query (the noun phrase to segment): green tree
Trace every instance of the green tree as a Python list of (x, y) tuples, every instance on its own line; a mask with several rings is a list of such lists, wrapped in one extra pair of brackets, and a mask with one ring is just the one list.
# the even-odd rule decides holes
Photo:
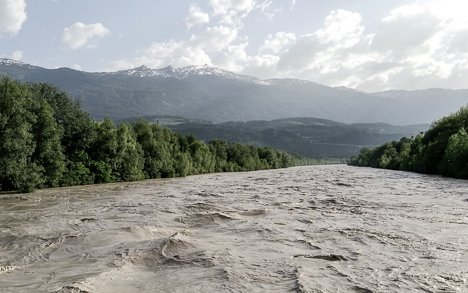
[(43, 169), (43, 174), (44, 186), (49, 187), (56, 187), (60, 185), (65, 168), (65, 157), (62, 150), (61, 140), (62, 130), (54, 118), (52, 109), (50, 106), (44, 99), (33, 97), (30, 102), (29, 108), (31, 113), (35, 116), (35, 120), (32, 124), (32, 133), (34, 137), (35, 147), (32, 157), (32, 160)]
[(32, 161), (32, 157), (35, 147), (34, 137), (32, 133), (32, 124), (36, 119), (28, 112), (26, 107), (29, 101), (31, 93), (27, 87), (7, 78), (3, 78), (0, 82), (0, 183), (2, 190), (18, 189), (23, 192), (30, 192), (43, 183), (42, 177), (43, 169)]
[(458, 178), (468, 178), (468, 134), (464, 128), (460, 128), (460, 130), (449, 138), (443, 161), (443, 175), (450, 176)]
[(110, 119), (95, 123), (69, 96), (53, 87), (43, 84), (24, 84), (5, 78), (0, 80), (0, 190), (10, 190), (31, 191), (36, 188), (137, 180), (148, 178), (182, 176), (219, 171), (244, 171), (271, 168), (286, 167), (298, 161), (286, 154), (272, 149), (217, 141), (207, 144), (190, 135), (184, 136), (175, 133), (168, 129), (141, 120), (133, 125), (122, 124), (117, 128)]
[(146, 178), (151, 178), (172, 177), (175, 171), (172, 165), (172, 160), (170, 152), (166, 144), (163, 140), (157, 138), (160, 134), (158, 127), (153, 127), (147, 122), (141, 120), (134, 124), (133, 128), (135, 132), (137, 141), (142, 146), (144, 161), (144, 170)]
[(77, 102), (72, 99), (65, 93), (56, 89), (55, 87), (45, 84), (35, 84), (31, 86), (35, 96), (45, 99), (51, 107), (53, 111), (54, 117), (57, 122), (63, 129), (62, 144), (66, 158), (69, 159), (73, 158), (77, 154), (84, 150), (87, 151), (95, 138), (95, 127), (94, 122), (87, 113), (82, 110)]
[(83, 151), (79, 152), (75, 152), (72, 158), (66, 161), (66, 171), (63, 176), (61, 186), (70, 186), (79, 185), (92, 184), (95, 182), (94, 175), (91, 171), (92, 161), (89, 157), (87, 152)]
[(200, 141), (194, 141), (190, 146), (190, 153), (192, 160), (192, 174), (201, 174), (206, 173), (213, 172), (214, 168), (214, 159), (212, 154), (208, 146), (204, 143)]
[(119, 175), (114, 173), (117, 168), (117, 161), (118, 163), (117, 152), (118, 143), (117, 140), (117, 130), (113, 122), (108, 118), (97, 125), (95, 132), (96, 132), (96, 137), (91, 146), (90, 151), (92, 163), (92, 171), (95, 175), (95, 183), (107, 183), (116, 181)]
[(143, 170), (144, 164), (143, 151), (141, 147), (137, 142), (131, 128), (126, 124), (121, 124), (118, 129), (117, 134), (117, 157), (116, 174), (118, 174), (119, 179), (123, 181), (132, 181), (141, 180), (145, 178)]
[(228, 171), (227, 164), (228, 155), (227, 152), (228, 147), (229, 147), (226, 141), (220, 140), (213, 140), (215, 141), (211, 141), (208, 145), (210, 149), (210, 151), (214, 156), (214, 171), (217, 172), (223, 172)]

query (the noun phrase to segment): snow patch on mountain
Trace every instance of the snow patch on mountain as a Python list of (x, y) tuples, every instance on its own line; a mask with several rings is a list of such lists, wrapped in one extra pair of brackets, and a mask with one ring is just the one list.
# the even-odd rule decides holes
[(141, 77), (148, 77), (161, 76), (162, 74), (157, 70), (149, 68), (148, 67), (143, 65), (143, 66), (138, 67), (131, 69), (119, 71), (110, 74), (115, 74), (132, 76)]
[(28, 67), (32, 68), (32, 66), (28, 64), (24, 63), (21, 61), (8, 58), (0, 58), (0, 65), (14, 65), (19, 66)]
[(142, 77), (159, 77), (183, 79), (199, 76), (212, 76), (225, 78), (230, 79), (234, 79), (251, 83), (259, 84), (264, 85), (268, 85), (271, 83), (269, 81), (261, 80), (257, 78), (249, 76), (243, 75), (238, 74), (215, 67), (211, 67), (207, 65), (200, 66), (193, 65), (179, 68), (175, 68), (171, 66), (159, 69), (151, 69), (146, 66), (142, 66), (127, 70), (119, 71), (111, 74), (119, 74), (131, 76)]

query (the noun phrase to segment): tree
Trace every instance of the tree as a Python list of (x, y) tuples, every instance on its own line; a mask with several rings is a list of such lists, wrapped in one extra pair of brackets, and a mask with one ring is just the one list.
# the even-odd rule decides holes
[(228, 156), (227, 152), (228, 146), (227, 142), (222, 140), (213, 140), (215, 141), (211, 141), (208, 145), (210, 149), (210, 151), (214, 156), (214, 171), (217, 172), (221, 172), (228, 171), (227, 166), (227, 162)]
[(73, 159), (74, 155), (84, 150), (87, 151), (95, 138), (95, 127), (94, 122), (87, 113), (82, 110), (77, 102), (73, 101), (66, 93), (58, 90), (54, 87), (46, 84), (33, 84), (31, 88), (35, 96), (45, 99), (52, 109), (54, 117), (57, 122), (63, 129), (63, 134), (61, 143), (63, 147), (65, 155), (67, 159)]
[(363, 149), (359, 156), (351, 158), (349, 164), (359, 166), (365, 166), (413, 171), (423, 173), (440, 174), (460, 178), (468, 178), (468, 136), (466, 132), (468, 128), (468, 107), (462, 107), (458, 112), (442, 118), (432, 124), (431, 128), (424, 134), (421, 133), (414, 138), (403, 138), (398, 142), (391, 142), (375, 148), (371, 150)]
[(192, 161), (192, 174), (200, 174), (213, 172), (214, 168), (214, 159), (212, 154), (208, 146), (204, 143), (200, 141), (194, 141), (190, 146), (190, 153)]
[(69, 96), (53, 87), (43, 84), (24, 84), (5, 78), (0, 80), (0, 190), (17, 190), (27, 192), (37, 188), (138, 180), (146, 178), (170, 177), (221, 171), (256, 170), (266, 168), (286, 167), (294, 162), (291, 156), (272, 149), (217, 141), (208, 145), (192, 136), (184, 136), (174, 133), (170, 130), (144, 121), (139, 121), (132, 125), (122, 124), (117, 128), (111, 120), (107, 118), (100, 122), (93, 121)]
[(56, 187), (60, 185), (65, 168), (65, 157), (63, 153), (61, 144), (62, 130), (59, 126), (54, 118), (52, 109), (48, 103), (44, 99), (33, 97), (29, 103), (30, 112), (35, 116), (35, 120), (32, 124), (32, 133), (34, 137), (35, 147), (31, 160), (43, 169), (43, 173), (44, 185), (46, 187)]
[(2, 190), (18, 189), (23, 192), (30, 192), (43, 183), (42, 176), (43, 169), (32, 161), (32, 157), (35, 148), (34, 137), (32, 133), (32, 124), (36, 119), (26, 109), (31, 93), (27, 87), (7, 78), (3, 78), (0, 82), (0, 183)]
[(143, 151), (141, 147), (137, 142), (133, 132), (131, 128), (126, 124), (121, 124), (118, 129), (117, 134), (117, 155), (116, 170), (115, 174), (118, 174), (118, 178), (123, 181), (132, 181), (141, 180), (145, 178), (144, 171), (143, 173), (144, 164)]
[(443, 175), (450, 176), (458, 178), (468, 178), (468, 134), (464, 128), (460, 128), (458, 132), (450, 137), (448, 141), (447, 147), (444, 154), (443, 165)]
[(96, 126), (96, 137), (91, 146), (90, 151), (92, 163), (92, 171), (95, 175), (95, 183), (105, 183), (114, 182), (120, 175), (114, 173), (117, 168), (117, 149), (118, 145), (117, 140), (117, 130), (113, 122), (108, 117), (106, 119)]

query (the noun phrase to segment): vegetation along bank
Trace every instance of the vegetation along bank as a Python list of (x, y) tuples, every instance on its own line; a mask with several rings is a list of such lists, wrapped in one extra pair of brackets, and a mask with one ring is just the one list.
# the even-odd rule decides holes
[(141, 120), (129, 124), (123, 123), (117, 126), (109, 119), (99, 122), (92, 119), (68, 95), (47, 84), (35, 84), (23, 83), (3, 77), (0, 81), (0, 191), (18, 190), (24, 192), (30, 192), (37, 188), (41, 188), (124, 181), (132, 181), (145, 179), (175, 177), (213, 172), (244, 171), (287, 167), (304, 163), (302, 158), (268, 147), (259, 147), (217, 140), (205, 143), (189, 135), (180, 135), (158, 125)]
[(459, 111), (455, 113), (442, 118), (432, 124), (431, 128), (426, 132), (415, 137), (407, 138), (403, 138), (399, 141), (393, 141), (373, 149), (363, 149), (359, 155), (351, 158), (350, 165), (409, 171), (430, 174), (439, 174), (445, 176), (466, 179), (468, 179), (468, 107), (462, 107)]

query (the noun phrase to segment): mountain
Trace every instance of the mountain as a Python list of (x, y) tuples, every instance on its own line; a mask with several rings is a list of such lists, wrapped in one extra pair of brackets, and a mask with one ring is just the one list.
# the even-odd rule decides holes
[[(397, 140), (405, 136), (414, 136), (428, 129), (430, 124), (399, 126), (380, 123), (347, 124), (324, 119), (310, 118), (287, 118), (268, 121), (259, 121), (212, 123), (205, 121), (198, 121), (190, 120), (179, 117), (157, 116), (144, 116), (145, 120), (164, 125), (181, 134), (192, 135), (207, 142), (216, 139), (221, 139), (235, 142), (252, 144), (260, 146), (270, 146), (290, 152), (317, 159), (326, 158), (346, 158), (358, 154), (362, 147), (373, 147), (392, 140)], [(118, 122), (133, 122), (140, 118), (131, 118)]]
[(468, 103), (468, 90), (431, 90), (412, 92), (399, 92), (393, 91), (371, 94), (344, 88), (333, 88), (308, 81), (293, 79), (277, 79), (263, 80), (207, 66), (191, 66), (180, 68), (167, 67), (160, 69), (153, 69), (143, 66), (128, 70), (113, 72), (92, 73), (74, 70), (69, 68), (47, 69), (7, 59), (0, 59), (0, 75), (4, 74), (23, 81), (50, 83), (69, 93), (73, 97), (97, 120), (107, 116), (118, 119), (148, 115), (165, 115), (217, 122), (258, 120), (271, 120), (290, 117), (316, 117), (349, 123), (364, 122), (381, 122), (402, 125), (409, 124), (428, 123), (442, 116), (455, 111), (460, 107)]

